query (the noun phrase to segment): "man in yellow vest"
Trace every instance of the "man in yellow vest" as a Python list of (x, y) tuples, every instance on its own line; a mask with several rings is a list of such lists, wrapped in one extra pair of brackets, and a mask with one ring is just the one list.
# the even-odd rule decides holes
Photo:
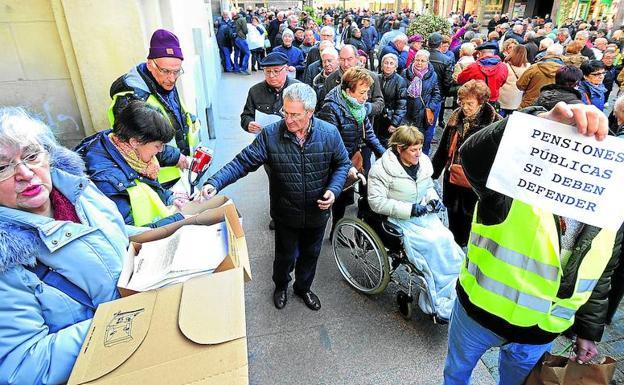
[(198, 137), (199, 123), (193, 114), (189, 113), (181, 99), (176, 86), (176, 81), (184, 72), (182, 65), (183, 57), (178, 38), (172, 32), (162, 29), (154, 31), (150, 41), (150, 47), (146, 62), (139, 64), (113, 82), (110, 89), (112, 101), (108, 111), (109, 122), (113, 127), (115, 119), (130, 100), (141, 100), (156, 108), (165, 116), (175, 129), (175, 135), (174, 140), (170, 141), (162, 153), (166, 158), (159, 156), (159, 161), (162, 167), (158, 180), (166, 187), (170, 187), (180, 176), (179, 169), (187, 169), (190, 162), (187, 158), (198, 143)]
[[(486, 188), (486, 182), (508, 120), (501, 120), (474, 134), (460, 149), (460, 157), (466, 175), (479, 198), (473, 221), (466, 259), (461, 271), (457, 287), (458, 297), (450, 320), (448, 350), (444, 372), (444, 385), (469, 384), (472, 372), (481, 356), (493, 346), (500, 347), (499, 370), (500, 376), (499, 385), (521, 385), (530, 371), (544, 353), (549, 350), (555, 338), (568, 329), (577, 336), (574, 345), (575, 359), (583, 364), (598, 354), (595, 342), (601, 339), (605, 322), (612, 273), (616, 265), (622, 234), (588, 225), (572, 219), (557, 216)], [(608, 134), (607, 120), (603, 112), (592, 106), (580, 104), (570, 105), (560, 102), (550, 112), (536, 106), (523, 111), (558, 122), (575, 125), (580, 133), (601, 140)]]

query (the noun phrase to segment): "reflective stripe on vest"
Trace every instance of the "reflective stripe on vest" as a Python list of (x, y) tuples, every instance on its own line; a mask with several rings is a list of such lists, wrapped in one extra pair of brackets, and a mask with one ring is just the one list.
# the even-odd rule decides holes
[(514, 325), (524, 327), (537, 326), (548, 332), (557, 333), (564, 331), (573, 324), (575, 313), (589, 298), (611, 257), (616, 232), (603, 229), (592, 240), (578, 269), (577, 278), (571, 298), (557, 298), (562, 272), (559, 256), (559, 236), (552, 213), (532, 207), (514, 199), (506, 219), (500, 224), (488, 226), (476, 222), (476, 214), (473, 220), (466, 262), (462, 267), (459, 282), (473, 304), (501, 318)]
[(137, 185), (128, 188), (127, 191), (129, 195), (133, 218), (135, 226), (143, 226), (169, 216), (173, 214), (174, 208), (167, 207), (162, 201), (157, 193), (148, 185), (137, 180), (133, 180)]
[[(180, 99), (180, 105), (184, 119), (188, 128), (187, 141), (189, 145), (191, 154), (193, 154), (195, 148), (199, 145), (200, 141), (199, 135), (200, 125), (198, 120), (193, 121), (191, 115), (182, 100)], [(112, 101), (108, 110), (108, 119), (111, 127), (114, 125), (115, 119), (113, 108), (118, 97), (135, 93), (132, 91), (125, 91), (113, 95)], [(164, 106), (159, 101), (157, 98), (150, 94), (145, 101), (148, 104), (158, 109), (168, 120), (171, 124), (171, 119)], [(169, 144), (177, 148), (177, 144), (174, 137)]]

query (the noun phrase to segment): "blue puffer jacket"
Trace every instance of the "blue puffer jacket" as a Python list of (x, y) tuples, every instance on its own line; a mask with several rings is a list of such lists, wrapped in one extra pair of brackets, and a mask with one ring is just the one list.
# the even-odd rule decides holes
[[(408, 122), (415, 125), (421, 129), (426, 127), (425, 118), (425, 107), (431, 108), (434, 112), (440, 107), (441, 101), (441, 95), (437, 75), (431, 63), (429, 63), (429, 68), (422, 81), (422, 100), (426, 103), (424, 107), (420, 97), (412, 98), (408, 93), (407, 100), (407, 113), (404, 122)], [(408, 83), (408, 88), (415, 76), (412, 70), (412, 65), (403, 73)]]
[[(158, 181), (143, 177), (130, 167), (107, 136), (112, 130), (108, 129), (86, 138), (75, 149), (85, 161), (88, 175), (98, 188), (101, 191), (115, 203), (126, 224), (133, 225), (134, 221), (127, 188), (135, 186), (135, 179), (138, 179), (152, 188), (166, 205), (171, 205), (174, 199), (172, 192), (163, 188)], [(153, 228), (166, 225), (184, 218), (182, 214), (178, 213), (146, 225)], [(175, 148), (165, 146), (163, 152), (160, 153), (160, 158), (165, 160), (179, 156)]]
[(601, 110), (604, 110), (605, 104), (605, 98), (606, 88), (603, 84), (595, 85), (585, 79), (579, 82), (578, 90), (581, 94), (581, 99), (585, 104), (597, 106), (596, 107)]
[[(354, 118), (349, 111), (347, 106), (341, 94), (341, 86), (336, 86), (326, 96), (321, 109), (318, 114), (319, 118), (336, 126), (349, 155), (351, 158), (364, 142), (375, 153), (377, 157), (381, 157), (385, 151), (379, 140), (374, 133), (372, 126), (368, 117), (364, 120), (364, 127), (359, 126)], [(365, 138), (363, 138), (363, 132), (365, 132)]]
[(408, 51), (399, 51), (393, 42), (391, 42), (383, 48), (381, 52), (378, 57), (382, 59), (387, 54), (392, 54), (396, 55), (398, 59), (398, 63), (397, 70), (400, 73), (405, 69), (407, 61), (408, 55)]
[(270, 216), (277, 222), (296, 228), (307, 228), (324, 226), (329, 217), (331, 210), (320, 210), (317, 201), (329, 189), (337, 199), (341, 192), (351, 163), (336, 127), (313, 117), (308, 137), (303, 147), (299, 145), (294, 135), (288, 131), (283, 120), (270, 125), (263, 129), (253, 142), (207, 181), (219, 191), (223, 188), (265, 164), (270, 168), (269, 178), (270, 194)]
[(0, 206), (0, 308), (0, 384), (59, 384), (67, 381), (89, 327), (93, 312), (64, 293), (43, 283), (36, 275), (26, 268), (40, 261), (55, 270), (84, 291), (95, 306), (118, 298), (116, 286), (128, 244), (128, 229), (114, 204), (105, 197), (87, 178), (82, 171), (84, 166), (78, 156), (67, 149), (51, 152), (51, 174), (53, 186), (73, 203), (82, 223), (60, 221), (23, 211)]
[(274, 48), (272, 52), (280, 52), (285, 54), (288, 58), (288, 65), (295, 67), (298, 75), (300, 74), (302, 75), (305, 68), (305, 58), (302, 50), (292, 45), (289, 47), (285, 47), (282, 45)]

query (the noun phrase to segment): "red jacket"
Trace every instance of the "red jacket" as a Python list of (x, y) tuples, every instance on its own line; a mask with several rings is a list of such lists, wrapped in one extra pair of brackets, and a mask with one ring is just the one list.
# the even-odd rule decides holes
[(506, 81), (508, 74), (507, 66), (502, 62), (498, 56), (487, 56), (480, 59), (466, 67), (459, 75), (457, 81), (459, 84), (463, 84), (471, 80), (482, 80), (486, 82), (491, 92), (490, 101), (497, 101), (499, 97), (499, 90)]

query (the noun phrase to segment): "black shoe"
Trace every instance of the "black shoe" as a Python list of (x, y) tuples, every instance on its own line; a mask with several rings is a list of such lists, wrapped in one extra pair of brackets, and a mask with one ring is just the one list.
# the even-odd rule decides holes
[(311, 309), (316, 311), (320, 309), (321, 307), (320, 299), (312, 291), (308, 290), (309, 291), (301, 292), (296, 292), (295, 290), (295, 295), (296, 295), (303, 299), (303, 300), (307, 307)]
[(277, 309), (281, 309), (285, 307), (287, 303), (287, 289), (275, 289), (273, 296), (273, 298), (274, 304)]
[(271, 220), (269, 224), (269, 229), (271, 230), (275, 230), (275, 224), (274, 220)]

